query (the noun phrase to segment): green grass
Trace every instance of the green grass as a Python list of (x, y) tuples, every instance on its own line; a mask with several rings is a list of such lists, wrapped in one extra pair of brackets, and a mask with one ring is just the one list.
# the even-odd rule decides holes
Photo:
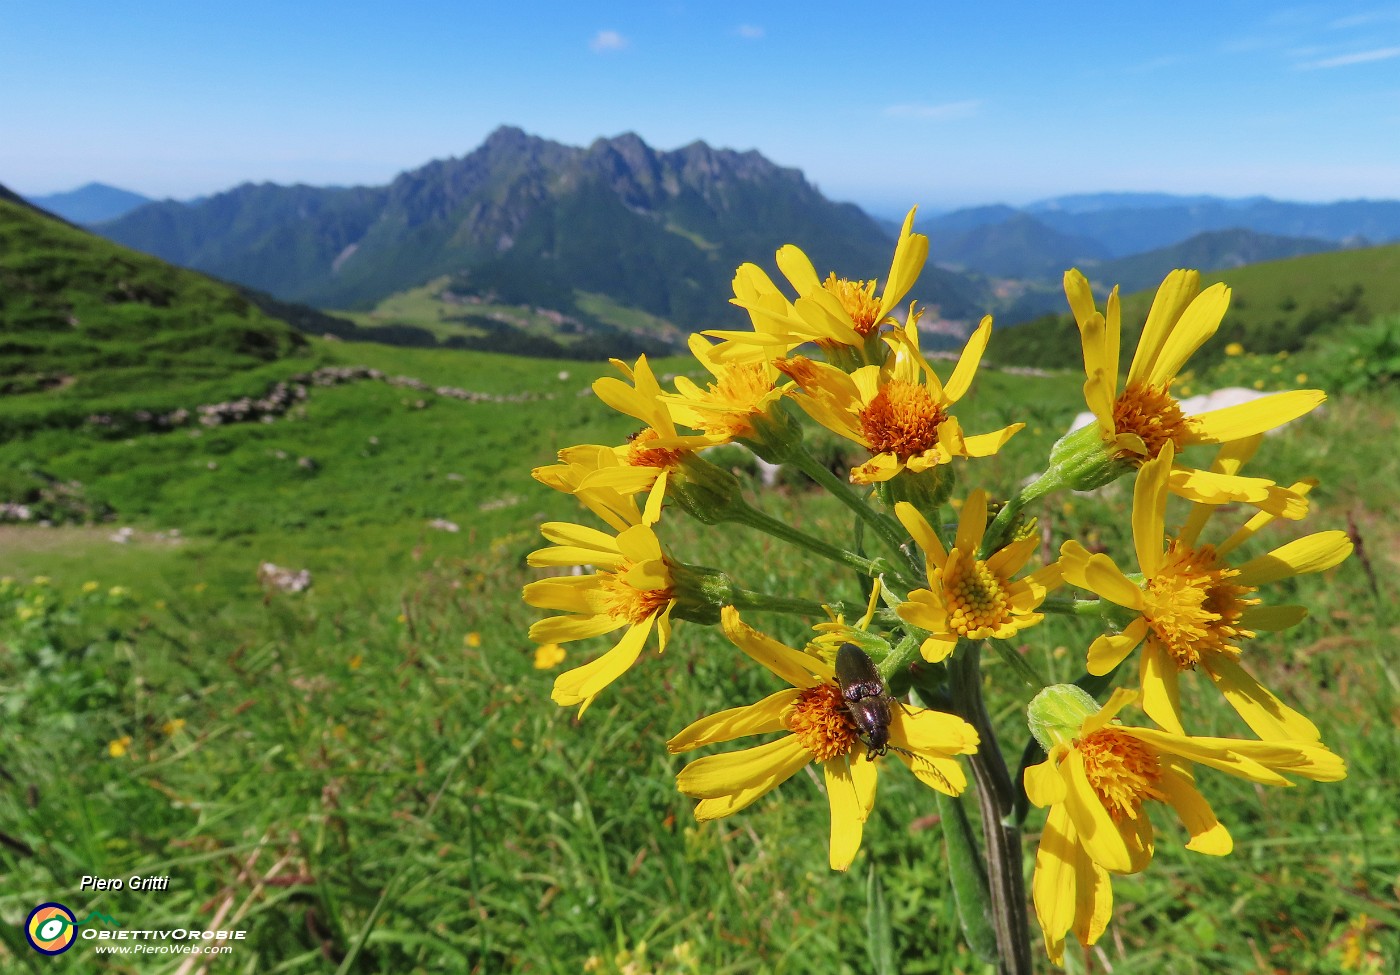
[[(0, 702), (12, 731), (0, 739), (1, 968), (175, 972), (178, 959), (124, 966), (82, 944), (56, 964), (29, 952), (15, 926), (42, 900), (110, 914), (127, 927), (208, 925), (217, 913), (250, 935), (219, 970), (247, 972), (578, 972), (594, 957), (601, 972), (866, 972), (866, 878), (873, 868), (883, 883), (902, 972), (985, 972), (961, 943), (930, 793), (897, 770), (885, 776), (860, 858), (846, 876), (826, 869), (827, 805), (814, 780), (801, 774), (735, 818), (698, 827), (673, 781), (682, 761), (665, 753), (664, 739), (700, 714), (753, 701), (777, 687), (712, 630), (681, 622), (664, 657), (649, 653), (578, 721), (548, 701), (554, 671), (536, 671), (526, 629), (540, 615), (519, 601), (541, 520), (579, 517), (571, 500), (536, 485), (527, 472), (570, 443), (619, 443), (635, 426), (580, 392), (607, 367), (471, 353), (313, 342), (308, 356), (495, 394), (530, 393), (519, 403), (469, 403), (371, 381), (313, 391), (304, 409), (273, 423), (107, 439), (91, 431), (36, 426), (0, 445), (0, 471), (38, 464), (117, 512), (102, 527), (0, 527), (6, 587), (0, 595)], [(1382, 959), (1399, 957), (1396, 739), (1395, 554), (1400, 548), (1397, 400), (1393, 391), (1341, 397), (1265, 445), (1254, 466), (1264, 476), (1319, 475), (1315, 513), (1302, 525), (1280, 525), (1269, 541), (1353, 522), (1368, 557), (1274, 591), (1309, 604), (1311, 617), (1285, 636), (1261, 639), (1256, 672), (1315, 721), (1352, 770), (1343, 783), (1263, 790), (1203, 770), (1200, 783), (1237, 840), (1235, 854), (1219, 860), (1191, 854), (1166, 820), (1151, 869), (1115, 882), (1116, 912), (1096, 972), (1341, 972), (1353, 927)], [(1023, 418), (1029, 425), (1002, 453), (960, 473), (1004, 492), (1028, 472), (1081, 404), (1076, 374), (1026, 378), (984, 371), (959, 414), (969, 434)], [(668, 510), (661, 534), (678, 558), (729, 569), (743, 585), (823, 598), (856, 598), (851, 574), (794, 557), (764, 535), (701, 527)], [(1056, 538), (1080, 537), (1126, 554), (1128, 491), (1119, 486), (1095, 497), (1055, 498), (1037, 513)], [(815, 492), (749, 486), (755, 503), (817, 535), (846, 538), (850, 516)], [(1055, 680), (1077, 677), (1090, 629), (1058, 618), (1026, 633), (1026, 660)], [(995, 719), (1009, 754), (1020, 750), (1030, 689), (995, 660), (986, 667)], [(170, 875), (169, 892), (78, 894), (80, 875)], [(264, 594), (254, 576), (261, 560), (313, 571), (310, 592)], [(1187, 679), (1187, 698), (1205, 733), (1240, 733), (1219, 698)], [(799, 639), (801, 621), (755, 615), (777, 637)], [(569, 646), (568, 666), (608, 645), (598, 640)], [(126, 545), (108, 539), (120, 524), (138, 529)], [(434, 517), (459, 523), (456, 535), (428, 527)], [(657, 372), (698, 369), (677, 360), (656, 363)], [(109, 744), (130, 737), (126, 755), (110, 756)]]

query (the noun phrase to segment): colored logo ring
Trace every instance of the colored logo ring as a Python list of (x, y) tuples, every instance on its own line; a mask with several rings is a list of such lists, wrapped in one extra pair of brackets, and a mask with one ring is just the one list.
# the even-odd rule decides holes
[(55, 902), (47, 902), (34, 908), (27, 917), (24, 928), (26, 939), (33, 950), (46, 955), (58, 955), (69, 949), (77, 939), (75, 915), (65, 905)]

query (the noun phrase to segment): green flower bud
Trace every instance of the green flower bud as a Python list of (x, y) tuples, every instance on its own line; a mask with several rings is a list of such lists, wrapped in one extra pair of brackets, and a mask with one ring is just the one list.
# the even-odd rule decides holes
[(733, 474), (694, 454), (687, 454), (667, 484), (667, 495), (688, 514), (704, 524), (715, 525), (728, 521), (739, 520), (748, 507), (742, 496), (742, 486)]
[(1101, 709), (1091, 695), (1077, 686), (1070, 684), (1056, 684), (1045, 688), (1034, 697), (1027, 708), (1028, 725), (1036, 740), (1047, 753), (1056, 744), (1069, 744), (1077, 737), (1085, 719)]
[(938, 516), (938, 511), (947, 501), (956, 483), (956, 475), (951, 465), (944, 464), (919, 472), (915, 472), (905, 469), (891, 479), (875, 484), (875, 496), (892, 510), (898, 501), (905, 501), (911, 504), (932, 523), (936, 524), (941, 520)]
[(1022, 497), (1027, 501), (1042, 497), (1057, 490), (1091, 491), (1132, 472), (1136, 469), (1132, 462), (1112, 458), (1096, 423), (1066, 433), (1051, 449), (1046, 469)]
[(801, 445), (804, 436), (802, 426), (787, 407), (785, 399), (780, 399), (772, 404), (768, 410), (751, 418), (751, 434), (738, 440), (769, 464), (781, 464), (787, 461), (792, 450)]
[(676, 562), (667, 564), (672, 578), (673, 595), (677, 602), (671, 614), (676, 618), (707, 625), (718, 625), (721, 618), (721, 608), (735, 601), (736, 586), (730, 576), (722, 570)]

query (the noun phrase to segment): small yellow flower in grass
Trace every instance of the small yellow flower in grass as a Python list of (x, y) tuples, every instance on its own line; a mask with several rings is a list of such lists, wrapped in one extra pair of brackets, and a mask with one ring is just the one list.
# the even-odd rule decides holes
[(109, 756), (113, 758), (121, 758), (127, 756), (132, 740), (131, 736), (122, 736), (109, 742), (107, 748)]
[(622, 637), (610, 650), (590, 662), (557, 677), (551, 698), (562, 706), (580, 705), (580, 716), (599, 693), (635, 662), (653, 629), (658, 633), (658, 651), (664, 651), (670, 635), (672, 611), (677, 602), (671, 567), (651, 526), (635, 525), (614, 536), (589, 527), (553, 521), (540, 526), (543, 535), (556, 545), (530, 554), (528, 564), (538, 567), (596, 566), (591, 574), (556, 577), (533, 582), (524, 587), (524, 600), (534, 607), (564, 611), (567, 615), (549, 617), (533, 624), (528, 635), (539, 643), (564, 643), (626, 629)]
[(1224, 351), (1225, 355), (1231, 357), (1236, 357), (1242, 355), (1245, 350), (1242, 344), (1238, 342), (1231, 342), (1225, 346)]
[[(1173, 453), (1169, 444), (1158, 458), (1142, 466), (1135, 485), (1133, 516), (1134, 546), (1144, 581), (1134, 584), (1107, 554), (1092, 555), (1078, 542), (1070, 539), (1060, 549), (1065, 580), (1138, 614), (1117, 633), (1098, 637), (1088, 650), (1088, 671), (1101, 676), (1118, 666), (1145, 639), (1139, 670), (1144, 709), (1159, 726), (1183, 734), (1179, 697), (1179, 674), (1201, 667), (1253, 731), (1264, 740), (1317, 740), (1318, 732), (1312, 722), (1283, 703), (1257, 681), (1241, 663), (1242, 645), (1260, 630), (1275, 631), (1291, 627), (1307, 616), (1304, 606), (1264, 606), (1253, 594), (1266, 583), (1333, 568), (1350, 554), (1354, 545), (1344, 531), (1332, 530), (1304, 536), (1235, 567), (1227, 557), (1276, 517), (1262, 510), (1220, 544), (1201, 543), (1198, 536), (1217, 507), (1196, 503), (1178, 533), (1166, 535), (1165, 514)], [(1223, 448), (1212, 470), (1225, 474), (1235, 474), (1259, 445), (1256, 437)], [(1306, 495), (1314, 482), (1302, 481), (1292, 486), (1295, 492)]]
[[(573, 495), (607, 523), (619, 531), (637, 523), (654, 524), (659, 518), (668, 478), (690, 452), (710, 444), (708, 437), (681, 437), (661, 399), (663, 392), (644, 355), (631, 367), (616, 358), (610, 362), (627, 378), (603, 377), (593, 384), (594, 393), (608, 406), (643, 423), (644, 427), (621, 446), (581, 445), (559, 451), (559, 464), (535, 469), (532, 473), (539, 482)], [(648, 492), (645, 510), (639, 513), (634, 494)], [(668, 446), (657, 444), (664, 439)]]
[(804, 342), (814, 342), (829, 353), (836, 347), (864, 347), (867, 337), (875, 335), (917, 280), (928, 257), (928, 237), (911, 232), (917, 207), (910, 210), (903, 223), (883, 291), (877, 297), (875, 281), (840, 279), (834, 272), (821, 280), (807, 254), (791, 243), (780, 248), (775, 257), (779, 268), (797, 294), (796, 302), (789, 302), (764, 271), (754, 264), (743, 264), (735, 274), (733, 303), (748, 311), (755, 327), (752, 332), (706, 331), (726, 341), (721, 356), (744, 356), (744, 346), (759, 346), (758, 359), (784, 354)]
[(959, 639), (1011, 639), (1017, 632), (1041, 621), (1044, 615), (1035, 612), (1050, 591), (1062, 584), (1059, 563), (1045, 566), (1017, 581), (1011, 578), (1024, 567), (1039, 547), (1039, 538), (1033, 535), (1013, 541), (985, 559), (978, 557), (987, 523), (987, 495), (978, 489), (971, 493), (961, 509), (954, 547), (947, 551), (931, 526), (913, 506), (903, 501), (896, 505), (896, 515), (926, 556), (930, 588), (914, 590), (896, 610), (901, 619), (930, 632), (921, 647), (922, 656), (931, 663), (943, 660), (953, 651)]
[[(821, 657), (788, 647), (744, 624), (733, 607), (724, 608), (721, 621), (729, 639), (753, 659), (792, 685), (754, 704), (714, 714), (692, 723), (668, 742), (668, 750), (677, 753), (750, 735), (787, 731), (782, 738), (741, 751), (705, 756), (690, 763), (677, 775), (680, 792), (698, 799), (696, 819), (702, 822), (737, 813), (815, 760), (822, 765), (831, 814), (830, 867), (847, 870), (859, 849), (865, 823), (874, 805), (878, 764), (859, 737), (831, 665)], [(951, 795), (960, 794), (967, 781), (954, 755), (975, 753), (979, 741), (976, 731), (960, 717), (897, 703), (890, 711), (889, 744), (892, 752), (926, 785)]]
[(360, 669), (363, 663), (363, 656), (360, 654), (355, 654), (348, 660), (347, 665), (350, 670), (354, 671)]
[[(1336, 781), (1346, 776), (1343, 760), (1315, 742), (1268, 742), (1222, 738), (1195, 738), (1152, 729), (1122, 725), (1113, 719), (1137, 695), (1124, 689), (1117, 690), (1102, 710), (1073, 685), (1058, 685), (1041, 692), (1030, 706), (1033, 729), (1050, 757), (1025, 771), (1026, 795), (1035, 806), (1050, 808), (1036, 858), (1032, 895), (1049, 957), (1060, 964), (1065, 938), (1072, 931), (1083, 946), (1092, 945), (1104, 931), (1113, 910), (1109, 873), (1131, 874), (1146, 868), (1154, 853), (1155, 833), (1147, 811), (1153, 802), (1171, 806), (1191, 837), (1187, 849), (1217, 857), (1232, 852), (1233, 840), (1196, 786), (1192, 763), (1214, 768), (1256, 783), (1281, 786), (1293, 785), (1283, 772), (1318, 781)], [(1061, 698), (1056, 718), (1037, 727), (1037, 712), (1047, 699)], [(1081, 704), (1064, 706), (1064, 698), (1079, 697)], [(1077, 721), (1065, 720), (1075, 710), (1083, 717)]]
[(482, 644), (482, 638), (479, 632), (471, 631), (464, 635), (463, 641), (465, 646), (472, 649), (479, 648)]
[[(1224, 444), (1273, 429), (1309, 412), (1326, 400), (1321, 390), (1300, 390), (1281, 393), (1192, 416), (1185, 415), (1170, 389), (1185, 361), (1215, 333), (1228, 306), (1231, 290), (1219, 283), (1201, 292), (1199, 271), (1171, 271), (1158, 290), (1121, 391), (1117, 388), (1120, 362), (1121, 314), (1117, 288), (1108, 297), (1105, 315), (1097, 310), (1087, 279), (1075, 269), (1064, 274), (1064, 289), (1080, 330), (1087, 380), (1084, 389), (1086, 401), (1097, 421), (1095, 429), (1109, 458), (1136, 467), (1160, 454), (1164, 446), (1171, 443), (1179, 457), (1183, 448), (1197, 444)], [(1172, 492), (1207, 504), (1240, 501), (1259, 504), (1269, 498), (1271, 482), (1196, 470), (1178, 462), (1170, 483)], [(1284, 513), (1286, 517), (1301, 517), (1303, 510), (1295, 504)]]
[(564, 648), (558, 643), (541, 644), (535, 649), (533, 667), (538, 670), (550, 670), (562, 663), (567, 654)]
[(82, 594), (91, 594), (97, 592), (100, 588), (100, 584), (95, 581), (86, 581), (81, 588)]
[(882, 365), (861, 366), (849, 374), (836, 367), (800, 356), (777, 360), (774, 364), (802, 388), (793, 398), (818, 424), (869, 449), (873, 458), (851, 470), (850, 481), (865, 484), (887, 481), (906, 469), (916, 474), (949, 462), (955, 457), (983, 457), (995, 454), (1025, 424), (1015, 423), (995, 432), (966, 437), (950, 408), (968, 392), (991, 332), (992, 318), (986, 317), (971, 336), (947, 384), (942, 383), (919, 349), (917, 323), (912, 321), (889, 340), (893, 352)]
[(186, 722), (184, 718), (175, 718), (165, 722), (162, 726), (162, 732), (168, 737), (172, 737), (176, 734), (184, 729)]

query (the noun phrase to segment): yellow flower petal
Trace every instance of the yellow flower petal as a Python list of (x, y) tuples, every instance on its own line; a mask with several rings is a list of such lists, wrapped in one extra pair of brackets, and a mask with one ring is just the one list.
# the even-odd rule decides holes
[(736, 795), (756, 789), (762, 790), (749, 798), (749, 802), (780, 784), (812, 760), (813, 756), (794, 735), (785, 735), (779, 739), (746, 749), (701, 757), (687, 764), (677, 776), (677, 786), (683, 794), (698, 798), (716, 798)]
[[(580, 717), (600, 692), (629, 668), (636, 661), (652, 628), (654, 618), (648, 617), (644, 622), (631, 626), (616, 646), (591, 662), (562, 674), (556, 679), (551, 697), (558, 705), (565, 706), (580, 705)], [(538, 642), (566, 642), (558, 639), (540, 639), (535, 637)]]
[(1199, 271), (1178, 269), (1171, 272), (1159, 286), (1132, 361), (1126, 383), (1132, 385), (1147, 381), (1152, 366), (1159, 358), (1164, 345), (1183, 312), (1197, 295), (1199, 288)]
[(1094, 592), (1118, 605), (1139, 611), (1145, 608), (1143, 593), (1116, 565), (1109, 556), (1101, 553), (1091, 555), (1080, 543), (1072, 539), (1065, 542), (1061, 548), (1061, 562), (1065, 580), (1076, 587)]
[(1109, 673), (1123, 661), (1142, 641), (1149, 629), (1149, 623), (1142, 617), (1136, 617), (1121, 633), (1101, 635), (1093, 641), (1088, 651), (1086, 668), (1090, 674), (1101, 676)]
[(957, 637), (949, 635), (930, 635), (920, 646), (921, 655), (926, 662), (937, 663), (947, 658), (956, 649)]
[(987, 521), (987, 492), (979, 488), (970, 493), (962, 506), (955, 539), (955, 545), (965, 558), (976, 558), (985, 532)]
[(1280, 631), (1296, 625), (1308, 616), (1308, 610), (1304, 606), (1290, 605), (1264, 606), (1247, 606), (1240, 617), (1240, 626), (1251, 630)]
[(832, 680), (835, 674), (832, 666), (809, 654), (790, 648), (743, 622), (738, 611), (733, 606), (726, 606), (722, 611), (722, 628), (732, 643), (757, 662), (795, 687), (804, 688)]
[(788, 244), (780, 247), (776, 254), (776, 264), (798, 295), (803, 296), (821, 289), (821, 281), (811, 261), (803, 251), (794, 245)]
[(1354, 545), (1345, 532), (1334, 530), (1312, 534), (1288, 543), (1239, 567), (1239, 575), (1231, 581), (1239, 585), (1258, 586), (1292, 576), (1324, 571), (1337, 565), (1351, 554)]
[(1319, 741), (1321, 736), (1318, 729), (1309, 719), (1286, 705), (1245, 670), (1237, 660), (1227, 655), (1213, 655), (1204, 661), (1205, 669), (1227, 700), (1261, 740)]
[(1130, 845), (1124, 831), (1112, 818), (1087, 778), (1082, 754), (1072, 750), (1061, 766), (1067, 773), (1067, 788), (1064, 806), (1088, 855), (1103, 868), (1117, 873), (1132, 873), (1146, 865), (1139, 852)]
[(1192, 443), (1222, 443), (1252, 436), (1281, 426), (1311, 411), (1326, 400), (1326, 394), (1320, 390), (1299, 390), (1276, 394), (1240, 404), (1196, 415), (1191, 418), (1193, 431)]
[(825, 780), (831, 816), (830, 831), (830, 865), (833, 870), (845, 871), (850, 865), (859, 849), (866, 813), (856, 780), (853, 776), (851, 766), (855, 762), (838, 759), (824, 763)]
[(1186, 848), (1205, 855), (1222, 856), (1229, 854), (1233, 848), (1233, 842), (1229, 832), (1218, 820), (1206, 799), (1197, 789), (1190, 775), (1174, 763), (1164, 763), (1163, 773), (1159, 786), (1191, 836)]
[(900, 232), (889, 275), (886, 279), (877, 318), (882, 319), (888, 315), (915, 283), (927, 260), (929, 241), (926, 235), (911, 233), (917, 206), (908, 212)]
[(1168, 479), (1174, 456), (1173, 446), (1169, 442), (1163, 446), (1157, 457), (1143, 464), (1136, 475), (1132, 516), (1134, 548), (1140, 568), (1148, 578), (1158, 573), (1162, 565), (1165, 509), (1168, 490)]
[(947, 553), (938, 536), (925, 518), (908, 502), (900, 501), (895, 504), (895, 515), (915, 542), (928, 556), (928, 562), (939, 566), (947, 560)]
[(587, 617), (551, 617), (538, 621), (531, 626), (528, 632), (530, 639), (538, 643), (565, 643), (603, 635), (626, 625), (625, 621), (615, 619), (606, 615)]
[(793, 703), (800, 692), (798, 688), (788, 688), (779, 691), (753, 704), (731, 709), (703, 717), (689, 725), (666, 742), (668, 751), (674, 754), (690, 750), (703, 745), (727, 741), (746, 736), (783, 730), (782, 711)]
[(1159, 387), (1166, 387), (1189, 357), (1215, 333), (1229, 305), (1230, 291), (1224, 284), (1217, 283), (1195, 297), (1172, 327), (1146, 376), (1146, 383)]
[(1184, 734), (1180, 716), (1179, 667), (1163, 647), (1153, 640), (1144, 649), (1140, 667), (1141, 707), (1153, 721), (1166, 730), (1178, 734)]
[(951, 404), (961, 399), (970, 388), (981, 360), (989, 341), (992, 329), (992, 316), (985, 316), (967, 342), (963, 349), (953, 373), (943, 390), (945, 402)]
[(1026, 793), (1031, 803), (1042, 808), (1059, 804), (1065, 801), (1067, 790), (1066, 783), (1053, 760), (1048, 760), (1026, 768), (1023, 779)]

